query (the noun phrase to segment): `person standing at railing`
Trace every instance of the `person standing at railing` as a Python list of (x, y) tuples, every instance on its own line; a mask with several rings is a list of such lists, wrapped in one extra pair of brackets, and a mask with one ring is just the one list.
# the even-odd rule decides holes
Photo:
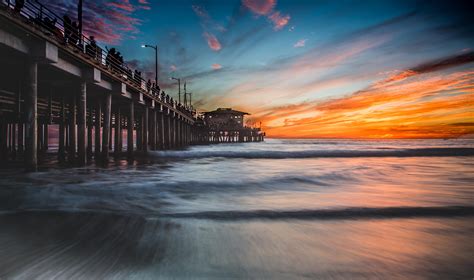
[(98, 59), (98, 47), (94, 36), (89, 36), (89, 44), (87, 44), (86, 49), (86, 53), (91, 57), (96, 60)]
[(71, 25), (71, 35), (70, 42), (73, 46), (77, 46), (78, 45), (79, 37), (79, 29), (78, 25), (76, 21), (73, 21)]
[(22, 9), (24, 6), (24, 0), (16, 0), (15, 3), (14, 10), (16, 13), (20, 13)]
[(72, 22), (69, 16), (68, 15), (64, 15), (63, 17), (64, 33), (64, 42), (65, 44), (69, 43), (72, 33)]

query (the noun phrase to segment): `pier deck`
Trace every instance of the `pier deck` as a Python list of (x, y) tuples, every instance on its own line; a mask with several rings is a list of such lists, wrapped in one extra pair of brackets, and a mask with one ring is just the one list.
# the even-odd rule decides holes
[[(142, 77), (133, 73), (128, 66), (81, 34), (79, 39), (68, 36), (62, 19), (38, 2), (25, 1), (25, 5), (19, 13), (12, 6), (0, 3), (0, 156), (2, 162), (20, 158), (24, 160), (27, 168), (33, 170), (37, 168), (38, 156), (49, 148), (49, 138), (58, 137), (58, 158), (63, 161), (69, 161), (83, 165), (92, 159), (107, 162), (111, 152), (121, 153), (125, 148), (130, 158), (137, 151), (180, 148), (192, 144), (228, 141), (235, 138), (216, 138), (215, 134), (191, 108), (175, 101), (158, 88), (149, 86)], [(264, 136), (249, 128), (242, 130), (241, 135), (249, 134), (240, 141), (262, 141)], [(122, 144), (126, 133), (126, 147)], [(51, 130), (58, 135), (50, 135)], [(55, 23), (49, 24), (52, 19)]]

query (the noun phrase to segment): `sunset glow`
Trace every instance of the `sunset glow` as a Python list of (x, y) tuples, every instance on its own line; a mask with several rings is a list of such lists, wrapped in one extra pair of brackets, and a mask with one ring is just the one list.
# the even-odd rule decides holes
[[(213, 1), (112, 1), (102, 0), (96, 4), (91, 2), (85, 3), (88, 17), (84, 30), (106, 44), (117, 46), (133, 66), (143, 69), (146, 77), (154, 79), (154, 57), (138, 47), (143, 43), (156, 42), (159, 47), (159, 77), (178, 76), (187, 81), (188, 88), (193, 92), (194, 105), (200, 112), (228, 106), (251, 113), (250, 123), (262, 126), (269, 137), (290, 138), (334, 137), (339, 138), (435, 138), (470, 137), (474, 132), (473, 77), (474, 63), (474, 27), (470, 14), (471, 6), (468, 1), (421, 3), (397, 1), (384, 3), (375, 1), (338, 3), (334, 2), (255, 0)], [(51, 6), (61, 12), (75, 13), (75, 1), (52, 1)], [(177, 84), (163, 78), (159, 85), (173, 96), (177, 94)]]

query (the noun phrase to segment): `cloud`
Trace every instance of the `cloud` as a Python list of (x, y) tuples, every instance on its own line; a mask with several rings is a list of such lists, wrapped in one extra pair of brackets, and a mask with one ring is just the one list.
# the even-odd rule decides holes
[(350, 138), (442, 138), (457, 137), (474, 133), (474, 122), (472, 118), (474, 107), (474, 71), (466, 70), (444, 73), (443, 70), (474, 62), (473, 55), (457, 55), (427, 62), (403, 71), (404, 75), (395, 74), (384, 80), (371, 85), (350, 95), (323, 101), (304, 102), (287, 106), (268, 107), (254, 114), (254, 118), (264, 122), (267, 134), (276, 137), (314, 137), (331, 138), (335, 137)]
[(390, 76), (390, 77), (383, 81), (376, 84), (376, 86), (382, 86), (390, 83), (399, 82), (416, 75), (432, 72), (472, 62), (474, 62), (474, 52), (469, 52), (440, 59), (421, 64), (409, 69), (402, 71)]
[(274, 24), (274, 28), (275, 30), (279, 30), (281, 29), (289, 23), (290, 17), (289, 15), (281, 15), (279, 11), (273, 13), (268, 17), (270, 21)]
[(246, 7), (254, 13), (258, 15), (266, 15), (270, 13), (272, 11), (276, 4), (276, 0), (243, 0), (242, 2), (245, 7)]
[(197, 5), (192, 5), (191, 7), (194, 12), (198, 17), (200, 21), (201, 26), (204, 32), (203, 35), (207, 43), (211, 49), (215, 51), (219, 51), (222, 47), (221, 43), (219, 41), (216, 36), (212, 34), (210, 30), (216, 30), (220, 32), (224, 32), (227, 30), (223, 26), (215, 22), (211, 17), (204, 7)]
[(276, 0), (242, 0), (242, 5), (252, 12), (257, 16), (266, 16), (269, 21), (272, 22), (276, 31), (280, 30), (289, 23), (291, 17), (288, 15), (283, 15), (278, 11), (274, 10), (276, 4)]
[(170, 67), (170, 71), (173, 72), (175, 72), (177, 69), (176, 65), (171, 65)]
[(135, 8), (129, 1), (130, 0), (121, 0), (123, 1), (115, 2), (110, 2), (106, 4), (109, 6), (114, 7), (125, 11), (132, 12), (136, 9)]
[(204, 32), (203, 35), (205, 38), (209, 47), (214, 51), (220, 51), (222, 47), (219, 41), (214, 35), (207, 32)]
[[(150, 7), (143, 3), (135, 5), (126, 0), (114, 1), (110, 2), (105, 0), (99, 0), (97, 1), (85, 1), (83, 9), (84, 23), (84, 34), (87, 36), (92, 35), (99, 41), (109, 44), (119, 44), (125, 38), (129, 38), (134, 37), (129, 33), (139, 33), (138, 27), (141, 25), (142, 21), (133, 14), (139, 9), (147, 9)], [(67, 0), (65, 1), (53, 0), (47, 2), (46, 6), (59, 15), (67, 14), (72, 18), (76, 18), (77, 8), (77, 1)]]
[(293, 46), (296, 48), (306, 47), (305, 46), (305, 42), (306, 44), (307, 39), (301, 39), (297, 41)]
[(222, 65), (215, 63), (211, 65), (212, 69), (217, 70), (222, 68)]

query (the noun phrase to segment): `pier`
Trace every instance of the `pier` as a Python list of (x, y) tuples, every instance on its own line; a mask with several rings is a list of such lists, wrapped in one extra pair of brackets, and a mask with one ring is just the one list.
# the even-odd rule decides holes
[(157, 86), (148, 84), (138, 71), (134, 71), (109, 50), (99, 47), (94, 41), (81, 34), (72, 33), (63, 19), (38, 2), (26, 1), (20, 10), (8, 1), (0, 4), (0, 162), (23, 161), (27, 170), (36, 170), (39, 158), (50, 149), (50, 139), (57, 139), (57, 156), (59, 161), (83, 165), (93, 161), (108, 162), (111, 155), (133, 157), (135, 152), (145, 153), (150, 150), (180, 149), (189, 145), (210, 143), (263, 141), (264, 135), (258, 128), (245, 127), (242, 122), (238, 129), (222, 130), (208, 124), (209, 119), (193, 110), (191, 104), (182, 104), (174, 100)]

